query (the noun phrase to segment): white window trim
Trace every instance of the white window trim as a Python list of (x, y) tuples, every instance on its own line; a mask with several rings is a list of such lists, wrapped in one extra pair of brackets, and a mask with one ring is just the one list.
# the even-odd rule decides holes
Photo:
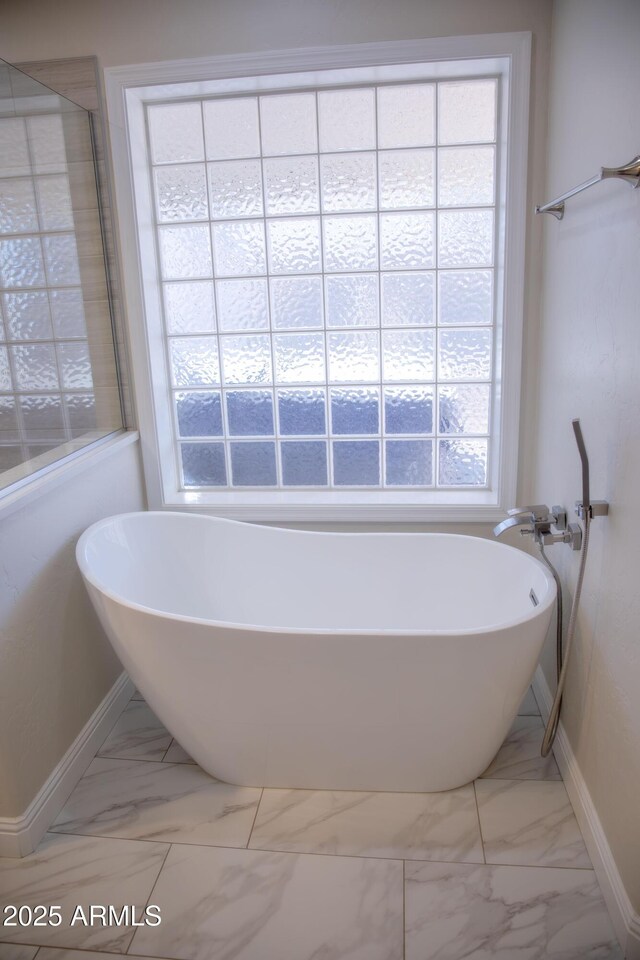
[[(105, 86), (114, 175), (117, 216), (122, 256), (123, 296), (128, 324), (135, 393), (148, 498), (151, 509), (183, 509), (248, 520), (417, 522), (421, 521), (490, 522), (503, 517), (505, 508), (514, 502), (517, 478), (524, 297), (529, 96), (531, 33), (499, 34), (334, 46), (161, 62), (105, 69)], [(504, 171), (504, 207), (496, 213), (504, 218), (505, 243), (504, 262), (496, 264), (496, 290), (504, 289), (503, 315), (509, 318), (504, 332), (502, 353), (495, 356), (494, 369), (500, 392), (499, 421), (491, 429), (500, 437), (491, 490), (429, 491), (248, 491), (244, 492), (177, 491), (169, 398), (154, 397), (151, 359), (154, 352), (164, 348), (158, 324), (147, 323), (147, 315), (160, 310), (155, 258), (149, 256), (151, 224), (137, 222), (134, 190), (149, 192), (143, 117), (144, 103), (158, 97), (156, 85), (172, 84), (161, 96), (202, 97), (212, 92), (221, 79), (237, 92), (247, 89), (252, 77), (269, 76), (272, 89), (274, 75), (281, 75), (285, 85), (287, 73), (338, 70), (396, 63), (401, 77), (403, 65), (430, 62), (434, 79), (451, 74), (451, 61), (456, 61), (456, 76), (478, 75), (478, 59), (488, 74), (503, 75), (502, 135), (509, 138), (508, 162)], [(501, 282), (501, 270), (508, 275), (508, 285)]]

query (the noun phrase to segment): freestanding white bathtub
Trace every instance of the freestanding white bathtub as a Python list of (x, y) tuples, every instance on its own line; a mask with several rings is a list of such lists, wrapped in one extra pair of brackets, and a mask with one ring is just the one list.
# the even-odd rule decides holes
[(482, 538), (442, 534), (300, 532), (183, 513), (150, 512), (116, 516), (96, 523), (79, 538), (77, 558), (95, 608), (125, 668), (159, 718), (196, 761), (214, 777), (241, 785), (299, 788), (391, 791), (439, 791), (462, 785), (482, 773), (502, 743), (533, 674), (552, 613), (556, 584), (542, 564), (522, 551)]

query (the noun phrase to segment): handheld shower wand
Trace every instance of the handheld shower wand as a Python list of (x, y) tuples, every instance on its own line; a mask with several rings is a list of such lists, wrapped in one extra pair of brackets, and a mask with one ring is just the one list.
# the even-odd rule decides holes
[[(561, 593), (558, 594), (557, 657), (557, 688), (545, 730), (541, 751), (542, 756), (546, 757), (550, 751), (556, 736), (559, 723), (562, 700), (570, 652), (573, 643), (576, 627), (578, 611), (585, 573), (589, 542), (590, 524), (593, 517), (608, 514), (608, 503), (604, 501), (590, 502), (590, 482), (589, 461), (579, 419), (572, 419), (572, 426), (581, 461), (582, 475), (582, 500), (576, 503), (576, 513), (583, 522), (582, 552), (575, 591), (567, 631), (566, 646), (563, 657), (562, 646), (562, 610)], [(559, 577), (545, 556), (545, 562), (551, 567), (560, 591)]]

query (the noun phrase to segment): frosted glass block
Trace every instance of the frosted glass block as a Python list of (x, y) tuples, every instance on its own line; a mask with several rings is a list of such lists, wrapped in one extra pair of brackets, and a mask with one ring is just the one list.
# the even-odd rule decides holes
[(270, 283), (272, 326), (277, 329), (307, 327), (323, 327), (323, 308), (322, 281), (320, 277), (288, 277), (286, 278), (271, 278)]
[(207, 187), (204, 164), (183, 164), (174, 166), (159, 167), (154, 170), (154, 176), (156, 193), (157, 213), (159, 222), (198, 220), (208, 219)]
[(365, 89), (320, 91), (318, 95), (320, 150), (324, 152), (351, 150), (374, 149), (376, 145), (375, 120), (375, 91), (371, 88)]
[(290, 334), (277, 334), (273, 336), (276, 379), (277, 383), (316, 383), (325, 381), (325, 360), (324, 337), (323, 333), (294, 333)]
[(5, 320), (8, 339), (27, 340), (50, 339), (52, 335), (52, 331), (47, 293), (43, 291), (27, 291), (18, 293), (5, 294), (4, 299)]
[(412, 84), (378, 88), (378, 148), (411, 147), (428, 146), (435, 142), (435, 89), (433, 84)]
[(382, 335), (383, 341), (383, 380), (388, 381), (417, 380), (427, 381), (433, 380), (435, 373), (434, 340), (434, 330), (385, 330)]
[(376, 158), (374, 153), (361, 153), (359, 154), (329, 155), (320, 157), (323, 204), (323, 212), (362, 211), (375, 210), (377, 206), (376, 172)]
[(378, 441), (348, 441), (334, 441), (332, 445), (334, 484), (338, 486), (378, 486), (380, 482), (380, 449)]
[(218, 385), (220, 381), (218, 350), (218, 345), (215, 337), (191, 337), (187, 338), (172, 338), (168, 340), (173, 382), (177, 387)]
[(69, 185), (69, 179), (67, 175), (39, 177), (36, 181), (41, 227), (43, 231), (74, 230), (73, 210)]
[(325, 442), (317, 441), (304, 441), (300, 442), (286, 441), (281, 444), (283, 486), (327, 486), (327, 448)]
[(182, 283), (164, 283), (165, 310), (167, 333), (171, 335), (187, 333), (210, 333), (216, 330), (216, 314), (214, 300), (213, 282), (209, 281), (194, 281)]
[(319, 220), (315, 218), (299, 218), (288, 220), (277, 220), (267, 221), (269, 249), (269, 262), (271, 272), (276, 274), (291, 273), (312, 273), (321, 270), (320, 249), (320, 233)]
[(438, 206), (479, 206), (494, 204), (494, 174), (495, 148), (490, 145), (480, 147), (460, 147), (440, 149), (438, 155)]
[(95, 394), (91, 393), (83, 394), (76, 393), (65, 395), (64, 400), (67, 416), (67, 420), (72, 436), (76, 437), (88, 431), (96, 429), (97, 425)]
[(377, 389), (353, 388), (335, 389), (331, 391), (331, 410), (332, 430), (333, 434), (376, 434), (380, 431), (379, 420), (379, 394)]
[[(0, 449), (8, 442), (19, 440), (19, 431), (16, 410), (16, 401), (14, 396), (8, 397), (0, 397)], [(6, 359), (6, 348), (0, 348), (5, 350), (5, 361)]]
[(198, 437), (223, 436), (223, 428), (221, 398), (219, 392), (182, 392), (175, 393), (175, 401), (179, 435), (183, 437)]
[(493, 212), (486, 210), (466, 210), (464, 211), (444, 211), (439, 213), (439, 267), (467, 266), (490, 266), (493, 258)]
[(434, 323), (435, 287), (435, 273), (390, 273), (382, 275), (382, 322), (385, 326), (408, 325), (430, 325)]
[(261, 164), (259, 160), (234, 160), (208, 164), (208, 168), (211, 214), (212, 218), (236, 218), (262, 215), (263, 211)]
[(207, 158), (211, 160), (253, 157), (259, 156), (260, 150), (257, 97), (205, 101), (203, 105)]
[(490, 392), (489, 385), (473, 384), (452, 384), (439, 387), (439, 432), (449, 434), (487, 434), (489, 429), (489, 414)]
[(18, 287), (42, 287), (46, 284), (40, 239), (35, 237), (25, 237), (0, 240), (0, 285), (7, 288)]
[(496, 97), (497, 85), (494, 79), (445, 82), (439, 84), (439, 125), (438, 135), (439, 143), (468, 143), (495, 140), (496, 124)]
[(190, 161), (203, 161), (204, 151), (201, 108), (199, 103), (177, 103), (173, 104), (152, 105), (147, 108), (152, 163), (172, 163)]
[(0, 346), (0, 390), (8, 392), (13, 389), (11, 370), (9, 365), (8, 350), (6, 346)]
[(431, 486), (433, 482), (433, 442), (425, 440), (386, 440), (385, 445), (385, 476), (386, 484), (390, 486)]
[(264, 231), (262, 222), (237, 222), (217, 223), (213, 224), (213, 235), (216, 276), (234, 276), (239, 275), (266, 274)]
[(12, 234), (38, 232), (39, 227), (32, 179), (0, 179), (0, 234)]
[(230, 444), (233, 486), (277, 486), (276, 450), (275, 443), (271, 442), (236, 442)]
[[(62, 172), (66, 170), (66, 147), (63, 126), (63, 120), (60, 114), (27, 117), (27, 132), (33, 164), (33, 171), (38, 174)], [(83, 140), (89, 150), (89, 139), (90, 135), (87, 121), (82, 116), (82, 130)], [(0, 156), (2, 151), (0, 147)]]
[(263, 384), (272, 382), (271, 353), (271, 338), (266, 335), (228, 336), (220, 337), (224, 380), (228, 384)]
[(264, 169), (266, 204), (267, 215), (282, 215), (302, 213), (317, 213), (319, 209), (318, 166), (316, 157), (288, 157), (265, 159)]
[(211, 244), (208, 225), (165, 226), (158, 229), (163, 279), (184, 279), (200, 277), (210, 277), (212, 273)]
[(60, 290), (49, 290), (49, 298), (51, 314), (55, 336), (62, 339), (77, 337), (86, 337), (87, 333), (86, 329), (83, 298), (81, 289), (64, 289)]
[(325, 269), (330, 272), (349, 272), (355, 270), (375, 270), (378, 266), (377, 235), (376, 216), (342, 216), (340, 217), (325, 217), (323, 221), (324, 235), (324, 249)]
[(439, 460), (438, 483), (443, 486), (484, 486), (487, 481), (487, 461), (488, 445), (486, 440), (439, 440)]
[(183, 483), (185, 487), (227, 486), (227, 479), (225, 449), (223, 443), (182, 443), (181, 448)]
[(268, 305), (268, 295), (266, 279), (254, 279), (249, 279), (216, 281), (216, 288), (218, 307), (218, 323), (221, 331), (236, 331), (262, 329), (268, 328), (269, 324)]
[(310, 93), (295, 93), (282, 95), (262, 96), (260, 100), (262, 151), (264, 156), (313, 153), (317, 152), (317, 128), (315, 95)]
[(77, 285), (81, 283), (76, 240), (74, 234), (58, 234), (60, 235), (44, 236), (42, 239), (48, 284), (52, 286), (72, 286)]
[(493, 275), (491, 270), (474, 270), (469, 271), (457, 270), (439, 272), (439, 323), (444, 324), (489, 324), (492, 320), (492, 287)]
[(335, 383), (346, 382), (363, 382), (379, 380), (379, 338), (377, 332), (359, 331), (346, 333), (329, 333), (327, 337), (328, 341), (330, 381)]
[(414, 269), (434, 267), (434, 215), (430, 213), (395, 213), (380, 215), (381, 249), (381, 269)]
[(46, 438), (56, 434), (58, 438), (64, 438), (64, 426), (61, 397), (57, 395), (40, 395), (36, 396), (20, 396), (20, 405), (23, 429), (26, 439)]
[(58, 343), (56, 347), (62, 386), (67, 389), (82, 389), (89, 390), (93, 388), (92, 370), (88, 344), (84, 342), (72, 342), (70, 343)]
[(383, 151), (379, 153), (380, 209), (393, 209), (431, 207), (435, 205), (434, 176), (434, 150), (405, 150), (401, 151)]
[(492, 330), (486, 328), (456, 329), (442, 329), (439, 333), (439, 378), (443, 380), (481, 380), (491, 378)]
[(25, 344), (11, 347), (13, 366), (17, 388), (21, 390), (55, 390), (59, 388), (58, 373), (54, 348), (52, 344)]
[(326, 406), (324, 390), (309, 390), (298, 389), (294, 390), (278, 390), (278, 404), (279, 432), (283, 435), (317, 435), (326, 433)]
[(273, 396), (271, 391), (265, 391), (243, 390), (244, 391), (226, 391), (226, 397), (227, 421), (230, 436), (270, 436), (274, 434)]
[(334, 327), (357, 326), (377, 326), (379, 306), (378, 274), (370, 275), (363, 274), (350, 276), (330, 276), (326, 278), (326, 303), (327, 325)]
[(434, 405), (433, 388), (428, 386), (404, 386), (402, 387), (387, 387), (384, 392), (385, 430), (386, 434), (428, 434), (433, 432), (433, 409)]
[(27, 142), (27, 135), (23, 118), (0, 118), (0, 177), (23, 176), (28, 176), (32, 171)]

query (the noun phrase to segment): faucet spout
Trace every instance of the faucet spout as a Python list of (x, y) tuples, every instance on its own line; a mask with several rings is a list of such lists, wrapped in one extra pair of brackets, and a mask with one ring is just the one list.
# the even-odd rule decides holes
[(494, 527), (493, 532), (494, 536), (498, 538), (509, 529), (518, 526), (525, 526), (533, 521), (531, 513), (515, 516), (511, 516), (502, 521)]

